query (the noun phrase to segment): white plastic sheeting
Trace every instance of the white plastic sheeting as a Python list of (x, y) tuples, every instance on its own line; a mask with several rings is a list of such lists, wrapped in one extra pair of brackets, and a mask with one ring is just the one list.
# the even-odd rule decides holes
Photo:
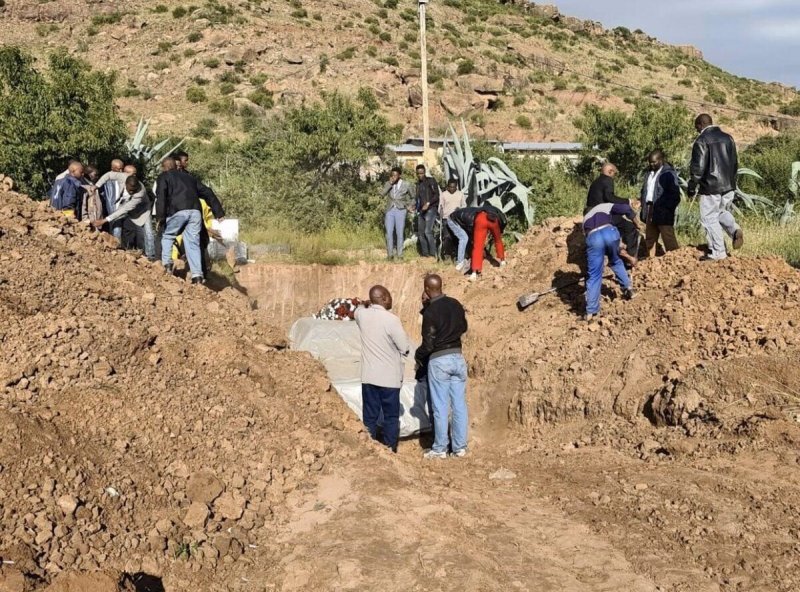
[[(295, 322), (289, 332), (290, 347), (295, 350), (309, 352), (325, 366), (333, 386), (351, 409), (362, 419), (362, 407), (360, 373), (361, 343), (357, 323), (350, 321), (332, 321), (309, 318), (302, 318)], [(400, 437), (412, 436), (430, 430), (431, 426), (426, 407), (427, 386), (424, 381), (417, 383), (414, 379), (414, 358), (412, 350), (406, 361), (404, 378), (400, 396)]]

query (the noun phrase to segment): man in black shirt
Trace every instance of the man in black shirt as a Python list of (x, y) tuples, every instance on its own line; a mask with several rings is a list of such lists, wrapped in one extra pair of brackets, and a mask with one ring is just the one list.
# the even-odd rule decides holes
[(182, 170), (177, 170), (175, 158), (165, 158), (162, 164), (162, 171), (157, 180), (156, 215), (158, 226), (163, 229), (162, 243), (162, 263), (169, 274), (174, 269), (171, 258), (173, 245), (177, 236), (182, 233), (184, 246), (191, 273), (193, 284), (204, 284), (202, 264), (202, 255), (200, 247), (200, 234), (203, 223), (202, 219), (200, 199), (201, 190), (198, 182), (194, 177)]
[[(448, 423), (450, 428), (452, 455), (460, 458), (467, 454), (468, 411), (466, 401), (467, 366), (462, 353), (461, 337), (467, 330), (468, 326), (463, 306), (455, 299), (442, 294), (442, 278), (432, 273), (424, 279), (424, 290), (429, 302), (423, 310), (422, 343), (414, 355), (419, 367), (427, 365), (429, 395), (433, 412), (434, 440), (432, 448), (424, 453), (426, 459), (446, 458), (448, 446)], [(452, 410), (452, 421), (447, 421)]]
[(440, 195), (440, 189), (435, 179), (427, 176), (425, 166), (419, 164), (416, 169), (418, 181), (417, 186), (416, 209), (418, 217), (418, 237), (420, 244), (420, 249), (422, 257), (436, 257), (437, 251), (433, 229), (438, 215)]
[[(584, 214), (593, 208), (603, 203), (622, 204), (630, 204), (629, 200), (615, 196), (614, 179), (618, 173), (617, 167), (611, 163), (605, 163), (601, 169), (601, 173), (590, 186), (587, 197), (587, 201)], [(614, 215), (612, 219), (613, 224), (619, 231), (624, 248), (620, 251), (620, 255), (630, 268), (636, 265), (638, 257), (638, 251), (640, 240), (637, 223), (623, 216)]]

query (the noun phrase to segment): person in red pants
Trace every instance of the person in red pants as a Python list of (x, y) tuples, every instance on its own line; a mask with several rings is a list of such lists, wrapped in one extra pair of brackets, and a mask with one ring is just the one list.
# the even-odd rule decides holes
[(472, 239), (473, 243), (471, 265), (469, 276), (470, 281), (476, 281), (482, 272), (486, 239), (490, 232), (493, 237), (498, 260), (501, 266), (505, 266), (505, 251), (502, 236), (507, 220), (502, 211), (488, 203), (484, 203), (481, 207), (460, 208), (450, 215), (450, 219), (463, 228)]

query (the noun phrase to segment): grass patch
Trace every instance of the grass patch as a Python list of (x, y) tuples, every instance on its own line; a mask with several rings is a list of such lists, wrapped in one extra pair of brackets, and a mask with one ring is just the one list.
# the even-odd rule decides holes
[[(277, 256), (284, 260), (297, 263), (310, 264), (338, 265), (359, 260), (382, 259), (385, 246), (383, 234), (379, 229), (359, 228), (348, 228), (336, 225), (313, 234), (302, 233), (288, 223), (277, 218), (265, 220), (242, 230), (242, 239), (250, 245), (267, 245), (279, 247), (288, 247), (288, 254)], [(269, 254), (270, 259), (276, 258), (274, 254)], [(380, 250), (380, 254), (375, 253), (376, 248)]]

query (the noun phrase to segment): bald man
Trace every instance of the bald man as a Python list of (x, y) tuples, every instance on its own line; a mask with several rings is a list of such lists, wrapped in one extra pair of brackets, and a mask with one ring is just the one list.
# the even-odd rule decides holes
[[(120, 205), (125, 189), (125, 185), (127, 178), (131, 175), (124, 172), (124, 164), (122, 160), (118, 159), (111, 160), (111, 170), (98, 179), (95, 184), (99, 191), (103, 202), (103, 219), (107, 218), (113, 214)], [(109, 232), (118, 239), (122, 241), (122, 221), (109, 222)]]
[(49, 197), (51, 206), (56, 210), (61, 211), (65, 216), (75, 218), (80, 218), (85, 190), (83, 187), (84, 167), (79, 161), (71, 161), (67, 170), (67, 175), (59, 179), (57, 179), (50, 191)]
[[(601, 166), (601, 173), (590, 186), (588, 193), (584, 214), (601, 204), (616, 204), (629, 205), (629, 200), (615, 196), (614, 178), (618, 175), (618, 169), (613, 163), (607, 162)], [(638, 250), (640, 239), (638, 228), (635, 218), (631, 220), (624, 216), (613, 215), (612, 220), (613, 224), (618, 230), (622, 240), (622, 248), (619, 253), (629, 268), (635, 266), (638, 260)]]
[(695, 125), (698, 135), (693, 145), (688, 190), (690, 197), (699, 193), (700, 218), (707, 235), (709, 251), (701, 260), (708, 261), (722, 260), (727, 257), (723, 231), (731, 238), (734, 249), (740, 249), (744, 241), (743, 232), (730, 211), (735, 195), (738, 166), (738, 157), (736, 145), (732, 137), (713, 124), (711, 116), (705, 113), (697, 116)]
[(425, 277), (423, 302), (427, 299), (422, 316), (422, 343), (414, 356), (419, 367), (427, 367), (429, 397), (432, 410), (434, 430), (434, 442), (432, 448), (423, 453), (425, 459), (441, 459), (447, 457), (448, 447), (454, 457), (466, 457), (468, 438), (468, 411), (466, 401), (467, 366), (463, 356), (461, 338), (468, 328), (464, 308), (457, 300), (444, 294), (442, 280), (439, 275), (431, 274)]
[(376, 285), (369, 290), (370, 307), (358, 307), (353, 315), (360, 332), (361, 342), (362, 415), (364, 424), (374, 440), (378, 440), (378, 423), (381, 412), (383, 416), (383, 425), (380, 441), (396, 453), (399, 437), (400, 393), (404, 370), (403, 357), (409, 355), (410, 343), (398, 317), (390, 312), (393, 303), (391, 294), (384, 286)]

